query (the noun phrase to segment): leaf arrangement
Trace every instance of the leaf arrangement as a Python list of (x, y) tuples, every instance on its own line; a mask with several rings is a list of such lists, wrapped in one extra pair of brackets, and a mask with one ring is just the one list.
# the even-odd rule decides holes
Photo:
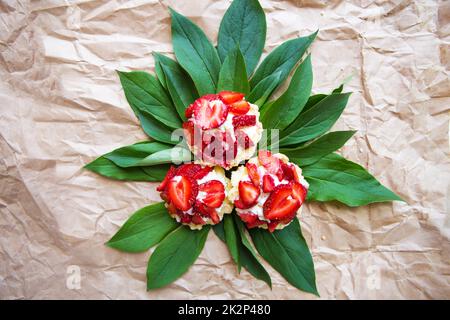
[[(337, 201), (351, 207), (384, 201), (401, 200), (397, 195), (383, 186), (362, 167), (335, 153), (353, 135), (354, 131), (327, 132), (342, 114), (350, 95), (342, 92), (342, 85), (329, 94), (311, 95), (313, 77), (310, 54), (302, 59), (318, 33), (286, 41), (274, 50), (258, 65), (264, 47), (266, 35), (266, 21), (264, 12), (257, 0), (233, 0), (220, 25), (217, 48), (213, 45), (200, 28), (184, 16), (171, 9), (173, 47), (177, 61), (158, 53), (154, 54), (156, 76), (143, 71), (118, 72), (128, 102), (150, 140), (117, 149), (100, 157), (88, 164), (86, 168), (110, 179), (155, 182), (163, 180), (172, 162), (191, 161), (192, 155), (172, 133), (176, 129), (180, 129), (185, 119), (185, 110), (195, 99), (207, 94), (228, 90), (245, 93), (246, 100), (260, 107), (261, 121), (265, 129), (279, 129), (279, 150), (303, 169), (303, 174), (310, 185), (307, 201)], [(147, 272), (147, 289), (154, 289), (168, 285), (184, 274), (195, 261), (201, 252), (211, 227), (207, 226), (198, 231), (193, 231), (170, 217), (163, 202), (142, 208), (133, 214), (106, 245), (125, 252), (141, 252), (157, 245), (149, 260)], [(318, 295), (312, 257), (296, 217), (285, 229), (270, 233), (263, 229), (248, 229), (235, 213), (225, 215), (222, 222), (213, 227), (216, 235), (226, 243), (239, 271), (243, 267), (255, 277), (271, 285), (271, 277), (260, 262), (257, 252), (292, 285), (301, 290)], [(292, 72), (292, 77), (286, 90), (276, 100), (271, 98)]]

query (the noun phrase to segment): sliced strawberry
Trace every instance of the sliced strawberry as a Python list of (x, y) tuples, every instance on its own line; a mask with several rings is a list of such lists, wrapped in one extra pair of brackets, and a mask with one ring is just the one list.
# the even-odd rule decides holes
[(294, 174), (295, 168), (292, 166), (294, 165), (287, 164), (283, 162), (281, 162), (281, 166), (284, 178), (290, 181), (294, 180)]
[(275, 187), (275, 183), (274, 178), (270, 175), (267, 174), (263, 176), (263, 191), (266, 193), (271, 192)]
[(286, 184), (284, 185), (280, 185), (275, 188), (269, 196), (263, 206), (264, 215), (267, 219), (272, 220), (282, 220), (286, 219), (293, 218), (300, 206), (300, 200), (292, 198), (292, 187)]
[(258, 219), (255, 221), (250, 223), (246, 223), (247, 228), (251, 229), (256, 227), (262, 225), (266, 224), (266, 222)]
[(204, 178), (207, 174), (211, 172), (213, 168), (208, 166), (206, 166), (202, 168), (194, 175), (193, 174), (193, 178), (198, 180)]
[(188, 224), (192, 222), (192, 216), (186, 213), (182, 213), (182, 212), (179, 214), (180, 218), (180, 222), (183, 223)]
[(213, 223), (213, 224), (217, 224), (220, 222), (220, 218), (219, 215), (218, 215), (216, 210), (212, 210), (210, 214), (210, 217)]
[(194, 187), (192, 180), (184, 176), (176, 176), (170, 180), (167, 186), (168, 194), (169, 198), (174, 205), (180, 210), (185, 211), (189, 210), (192, 206), (196, 196), (193, 191)]
[(260, 183), (260, 178), (257, 167), (255, 164), (247, 162), (246, 164), (246, 168), (249, 176), (252, 182), (255, 186), (259, 187)]
[(194, 104), (190, 104), (185, 110), (185, 117), (188, 119), (192, 117), (194, 110)]
[(184, 135), (187, 142), (190, 146), (193, 146), (195, 141), (194, 140), (194, 131), (195, 133), (194, 123), (191, 121), (187, 121), (183, 123), (183, 125)]
[(235, 130), (235, 135), (238, 142), (238, 145), (244, 148), (245, 149), (247, 149), (254, 146), (254, 143), (244, 131), (240, 129), (236, 129), (238, 130)]
[(239, 116), (234, 116), (232, 120), (232, 123), (233, 127), (237, 128), (247, 126), (255, 126), (256, 124), (256, 116), (254, 115), (241, 115)]
[(243, 115), (247, 113), (250, 109), (250, 105), (247, 101), (243, 100), (242, 100), (235, 102), (229, 106), (229, 111), (234, 114), (241, 115)]
[(293, 167), (293, 171), (294, 181), (295, 181), (299, 183), (301, 183), (300, 179), (299, 174), (296, 169), (294, 165)]
[(204, 225), (206, 223), (201, 216), (197, 213), (192, 216), (192, 223), (199, 225)]
[(197, 123), (202, 129), (206, 130), (216, 128), (220, 126), (226, 120), (228, 113), (228, 107), (220, 100), (212, 100), (211, 102), (209, 98), (202, 97), (198, 99), (194, 102), (194, 117)]
[(225, 198), (225, 190), (223, 185), (220, 181), (216, 180), (212, 180), (207, 182), (200, 185), (199, 186), (199, 191), (207, 193), (202, 202), (209, 207), (213, 208), (217, 208), (221, 206)]
[(292, 197), (300, 201), (300, 205), (302, 205), (306, 198), (307, 194), (307, 189), (301, 184), (295, 181), (293, 182), (291, 182), (292, 190)]
[(217, 224), (219, 221), (220, 223), (220, 218), (218, 215), (216, 210), (207, 206), (203, 203), (199, 201), (198, 200), (195, 204), (194, 211), (198, 213), (202, 216), (206, 217), (210, 217), (214, 224)]
[(218, 94), (220, 98), (224, 103), (228, 104), (232, 104), (244, 98), (244, 94), (236, 92), (228, 91), (223, 91)]
[(257, 221), (258, 220), (258, 216), (256, 214), (248, 213), (240, 213), (239, 216), (241, 220), (245, 223), (253, 223)]
[(260, 150), (258, 153), (258, 159), (261, 164), (266, 168), (269, 173), (274, 174), (278, 176), (281, 172), (282, 174), (281, 167), (281, 162), (278, 158), (273, 156), (271, 152), (266, 150)]
[(241, 209), (247, 209), (253, 206), (254, 205), (247, 205), (243, 203), (240, 199), (238, 199), (234, 201), (234, 204), (236, 208)]
[(239, 188), (239, 197), (242, 202), (246, 205), (250, 206), (255, 205), (257, 201), (260, 194), (260, 190), (259, 186), (255, 186), (252, 182), (241, 181), (240, 180), (238, 190)]
[(167, 185), (168, 182), (175, 176), (176, 172), (176, 168), (173, 166), (171, 166), (168, 171), (165, 177), (161, 183), (157, 188), (156, 190), (159, 191), (163, 191)]
[(167, 208), (169, 212), (173, 215), (174, 215), (178, 214), (177, 209), (173, 203), (171, 203), (173, 202), (169, 203)]
[(179, 167), (178, 166), (177, 175), (189, 177), (192, 177), (201, 170), (201, 166), (199, 164), (195, 164), (189, 163), (188, 164), (184, 164)]
[(278, 226), (280, 222), (278, 221), (274, 221), (272, 222), (271, 222), (267, 224), (269, 232), (271, 232), (271, 233), (275, 231), (277, 226)]

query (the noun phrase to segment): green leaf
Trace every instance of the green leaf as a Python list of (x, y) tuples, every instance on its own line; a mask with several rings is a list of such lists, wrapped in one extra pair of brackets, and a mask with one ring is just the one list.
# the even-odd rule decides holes
[(168, 149), (171, 149), (173, 146), (168, 145), (157, 142), (146, 142), (142, 143), (139, 143), (123, 147), (116, 149), (111, 152), (104, 155), (104, 157), (112, 161), (116, 164), (121, 167), (128, 167), (139, 166), (139, 163), (145, 158), (157, 152)]
[[(304, 113), (319, 102), (329, 95), (325, 94), (317, 94), (315, 95), (311, 95), (308, 100), (303, 109), (301, 113)], [(333, 90), (331, 94), (335, 94), (342, 93), (343, 88), (344, 84), (341, 84), (341, 85)]]
[(158, 182), (163, 181), (171, 165), (172, 164), (163, 164), (159, 165), (155, 165), (147, 167), (140, 167), (152, 180), (153, 181)]
[(150, 257), (147, 269), (147, 290), (164, 287), (177, 279), (185, 273), (198, 257), (204, 246), (210, 227), (206, 226), (197, 231), (191, 230), (186, 226), (180, 226), (162, 240)]
[(184, 121), (186, 120), (185, 115), (185, 110), (198, 96), (197, 91), (193, 82), (189, 76), (181, 67), (177, 62), (167, 57), (157, 53), (153, 53), (157, 60), (165, 79), (166, 85), (180, 118)]
[(279, 151), (289, 157), (290, 161), (296, 163), (301, 167), (313, 164), (319, 160), (323, 157), (339, 149), (345, 144), (347, 140), (351, 138), (356, 131), (337, 131), (328, 133), (315, 140), (310, 143), (291, 149), (283, 148)]
[(376, 202), (392, 201), (396, 200), (403, 201), (400, 197), (382, 185), (370, 174), (361, 166), (342, 157), (336, 154), (331, 154), (324, 157), (317, 162), (309, 166), (303, 167), (303, 174), (310, 185), (308, 192), (308, 200), (313, 201), (330, 201), (335, 200), (352, 207), (365, 205)]
[(315, 105), (296, 119), (290, 127), (280, 133), (280, 145), (283, 146), (296, 144), (316, 138), (329, 130), (337, 120), (342, 113), (346, 105), (350, 94), (346, 93), (344, 94), (332, 94), (328, 96)]
[(166, 77), (164, 74), (161, 64), (160, 58), (159, 57), (164, 55), (158, 54), (160, 53), (153, 52), (153, 54), (155, 62), (155, 72), (157, 76), (157, 78), (163, 87), (167, 90), (167, 86)]
[(280, 84), (286, 79), (291, 71), (300, 59), (316, 37), (317, 31), (316, 32), (308, 36), (286, 41), (270, 53), (262, 62), (251, 79), (250, 84), (253, 89), (257, 84), (265, 78), (277, 72), (281, 72), (279, 83)]
[(134, 111), (140, 122), (141, 126), (146, 134), (150, 137), (158, 141), (159, 141), (171, 144), (176, 144), (179, 142), (174, 135), (172, 137), (172, 129), (166, 126), (157, 120), (149, 113), (138, 110), (134, 110)]
[(261, 120), (264, 128), (278, 129), (282, 130), (286, 128), (289, 124), (295, 120), (302, 110), (310, 95), (313, 81), (313, 77), (310, 54), (300, 65), (295, 72), (287, 89), (279, 98), (266, 109)]
[(278, 85), (280, 80), (281, 72), (277, 72), (265, 78), (260, 82), (251, 91), (246, 100), (257, 105), (261, 108), (269, 98), (272, 94)]
[(218, 84), (217, 87), (217, 92), (226, 90), (239, 92), (243, 93), (247, 95), (249, 92), (249, 85), (246, 72), (244, 59), (240, 50), (238, 46), (234, 50), (230, 51), (223, 64), (220, 71)]
[[(241, 240), (238, 244), (239, 251), (239, 255), (241, 262), (242, 266), (251, 274), (256, 278), (265, 282), (271, 287), (272, 285), (270, 276), (267, 272), (263, 266), (258, 260), (256, 254), (253, 249), (251, 245), (244, 232), (245, 228), (241, 221), (241, 225), (237, 224), (239, 233), (241, 237)], [(222, 241), (226, 243), (224, 225), (223, 221), (213, 227), (215, 233)], [(235, 221), (240, 220), (234, 213)]]
[(147, 250), (161, 241), (169, 233), (180, 225), (168, 214), (163, 202), (162, 202), (147, 206), (135, 212), (106, 244), (107, 246), (126, 252), (141, 252)]
[(165, 90), (155, 77), (143, 71), (123, 72), (118, 71), (119, 76), (127, 99), (133, 110), (138, 110), (149, 113), (157, 120), (169, 127), (174, 128), (181, 128), (181, 122), (171, 101), (165, 92)]
[(241, 48), (248, 74), (252, 74), (261, 56), (264, 47), (266, 35), (266, 20), (264, 11), (257, 0), (234, 0), (226, 12), (220, 25), (218, 37), (218, 53), (223, 62), (230, 52), (238, 46)]
[(234, 216), (235, 223), (239, 232), (242, 245), (239, 246), (239, 251), (241, 263), (254, 277), (263, 281), (268, 284), (271, 289), (272, 285), (270, 276), (258, 259), (256, 253), (253, 248), (245, 232), (246, 229), (243, 223), (235, 213)]
[(180, 64), (187, 72), (193, 80), (200, 96), (216, 92), (216, 87), (220, 69), (220, 61), (216, 50), (201, 29), (187, 18), (170, 8), (172, 19), (172, 38), (174, 50), (177, 59)]
[(288, 226), (281, 230), (271, 233), (266, 230), (258, 228), (251, 229), (250, 233), (256, 248), (263, 258), (291, 284), (300, 290), (318, 295), (315, 280), (315, 275), (314, 266), (311, 254), (301, 232), (300, 225), (296, 217)]
[(230, 214), (226, 214), (223, 219), (224, 223), (224, 231), (226, 243), (233, 259), (236, 263), (238, 268), (238, 272), (240, 273), (241, 267), (239, 251), (240, 240), (238, 232), (234, 223), (233, 218)]
[(112, 179), (130, 181), (141, 181), (156, 182), (161, 181), (161, 175), (156, 176), (154, 175), (150, 175), (145, 171), (146, 169), (139, 167), (122, 168), (118, 166), (113, 162), (103, 156), (101, 156), (95, 160), (85, 166), (85, 168), (91, 171), (101, 175)]

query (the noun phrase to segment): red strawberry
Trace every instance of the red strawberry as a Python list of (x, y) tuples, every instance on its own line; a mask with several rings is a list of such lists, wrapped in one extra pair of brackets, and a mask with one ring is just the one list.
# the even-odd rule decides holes
[(197, 213), (193, 215), (192, 216), (192, 223), (199, 225), (204, 225), (206, 223), (201, 216)]
[(204, 203), (198, 201), (195, 203), (194, 212), (200, 213), (199, 214), (202, 216), (206, 217), (210, 217), (214, 224), (216, 224), (220, 222), (220, 218), (218, 215), (216, 210), (205, 205)]
[(220, 222), (220, 218), (219, 215), (218, 215), (216, 210), (212, 210), (210, 214), (210, 217), (213, 223), (213, 224), (217, 224)]
[(210, 101), (209, 97), (204, 97), (197, 99), (194, 103), (194, 117), (197, 123), (202, 129), (206, 130), (219, 127), (226, 120), (228, 113), (228, 107), (220, 100), (214, 100)]
[(238, 189), (239, 189), (239, 197), (243, 204), (249, 206), (253, 206), (257, 201), (260, 194), (260, 188), (254, 185), (253, 183), (244, 181), (240, 181)]
[(267, 224), (269, 232), (271, 232), (271, 233), (275, 231), (277, 226), (279, 225), (280, 221), (275, 221), (271, 222)]
[(201, 166), (199, 164), (195, 164), (189, 163), (188, 164), (184, 164), (179, 167), (178, 166), (177, 175), (179, 175), (188, 177), (192, 177), (201, 170)]
[(196, 195), (194, 190), (198, 191), (198, 187), (193, 185), (197, 183), (185, 176), (176, 176), (169, 181), (167, 187), (168, 194), (169, 198), (174, 205), (179, 209), (183, 211), (189, 210), (192, 206)]
[(299, 200), (292, 197), (292, 186), (284, 184), (286, 185), (280, 185), (275, 188), (269, 196), (263, 206), (264, 215), (267, 219), (272, 220), (280, 220), (289, 219), (294, 217), (296, 212), (299, 208), (301, 204)]
[(188, 214), (180, 212), (182, 213), (179, 214), (180, 218), (180, 222), (183, 223), (188, 224), (192, 222), (192, 216)]
[(295, 181), (293, 182), (291, 182), (292, 190), (292, 197), (300, 201), (300, 205), (302, 205), (306, 198), (307, 194), (307, 189), (301, 184)]
[(239, 199), (238, 199), (234, 201), (234, 204), (236, 208), (241, 209), (247, 209), (253, 206), (251, 204), (250, 206), (245, 204)]
[(295, 169), (293, 165), (287, 164), (283, 162), (281, 162), (281, 166), (284, 178), (290, 181), (294, 180), (294, 173)]
[(275, 187), (275, 182), (272, 176), (267, 174), (263, 176), (263, 191), (266, 193), (271, 192)]
[(179, 214), (178, 213), (177, 209), (173, 203), (169, 203), (167, 208), (169, 212), (173, 215)]
[(253, 223), (257, 221), (258, 220), (258, 216), (256, 214), (248, 213), (240, 213), (239, 216), (242, 221), (246, 223)]
[(260, 178), (257, 167), (255, 164), (247, 162), (246, 164), (246, 168), (249, 176), (252, 182), (255, 186), (259, 186), (260, 184)]
[(156, 190), (159, 191), (163, 191), (167, 185), (168, 182), (175, 176), (176, 172), (176, 168), (173, 166), (171, 166), (168, 171), (165, 177), (161, 183), (157, 188)]
[(250, 109), (250, 106), (248, 102), (244, 100), (240, 100), (242, 101), (235, 102), (229, 106), (229, 111), (233, 113), (233, 114), (242, 115), (246, 114)]
[(280, 171), (281, 167), (281, 160), (273, 156), (271, 152), (266, 150), (260, 150), (258, 153), (258, 159), (261, 164), (266, 168), (269, 173), (277, 175), (283, 171)]
[(247, 228), (251, 229), (256, 227), (260, 225), (263, 225), (267, 222), (258, 219), (257, 221), (256, 219), (256, 221), (252, 223), (248, 223), (246, 224)]
[(218, 94), (220, 98), (223, 102), (227, 104), (231, 104), (243, 99), (244, 98), (244, 94), (230, 91), (223, 91)]
[(240, 129), (236, 129), (238, 130), (235, 130), (235, 135), (239, 145), (245, 149), (247, 149), (255, 145), (254, 144), (254, 143), (244, 131)]
[(192, 115), (194, 111), (194, 104), (190, 104), (188, 107), (188, 108), (185, 109), (185, 115), (188, 120), (191, 116), (192, 118)]
[(236, 128), (246, 126), (252, 126), (256, 125), (256, 116), (254, 115), (242, 115), (238, 116), (234, 116), (232, 120), (232, 126)]
[(183, 123), (184, 135), (187, 143), (191, 146), (193, 146), (195, 141), (194, 140), (194, 131), (195, 133), (194, 123), (191, 121), (187, 121)]
[(199, 191), (205, 192), (206, 194), (205, 198), (201, 201), (209, 207), (213, 208), (217, 208), (221, 206), (225, 197), (225, 190), (223, 185), (220, 181), (216, 180), (212, 180), (207, 182), (200, 185), (199, 186)]
[(213, 168), (211, 167), (206, 166), (202, 168), (193, 176), (193, 178), (198, 180), (204, 178), (207, 174), (211, 172)]

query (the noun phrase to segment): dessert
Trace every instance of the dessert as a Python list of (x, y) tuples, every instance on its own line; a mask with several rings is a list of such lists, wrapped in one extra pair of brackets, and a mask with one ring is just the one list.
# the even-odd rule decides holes
[(257, 144), (261, 138), (263, 129), (259, 117), (258, 106), (245, 101), (244, 94), (230, 91), (223, 91), (218, 94), (211, 94), (203, 96), (196, 100), (186, 109), (185, 115), (188, 120), (183, 123), (183, 127), (187, 143), (195, 158), (195, 162), (200, 164), (212, 166), (218, 165), (226, 169), (239, 165), (239, 163), (252, 157), (255, 152)]
[(235, 204), (236, 212), (244, 223), (250, 228), (258, 227), (268, 229), (271, 233), (276, 229), (282, 229), (290, 223), (306, 199), (307, 192), (309, 185), (302, 175), (302, 171), (297, 165), (290, 163), (288, 158), (282, 154), (273, 154), (269, 151), (264, 150), (260, 150), (257, 157), (250, 159), (245, 166), (241, 166), (231, 175), (231, 189), (229, 193), (229, 199)]
[(207, 224), (214, 225), (219, 223), (222, 219), (224, 214), (230, 213), (233, 208), (232, 204), (227, 198), (227, 191), (229, 188), (229, 179), (225, 177), (224, 169), (217, 167), (212, 167), (202, 166), (198, 164), (184, 164), (178, 167), (171, 166), (166, 176), (157, 189), (161, 193), (161, 197), (164, 201), (170, 215), (179, 222), (188, 226), (192, 229), (200, 229)]

